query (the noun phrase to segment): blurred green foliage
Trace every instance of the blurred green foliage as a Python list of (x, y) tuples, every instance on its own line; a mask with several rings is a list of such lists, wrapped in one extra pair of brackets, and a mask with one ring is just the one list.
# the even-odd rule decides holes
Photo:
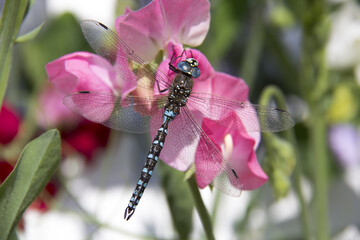
[(266, 134), (264, 136), (266, 144), (266, 154), (264, 158), (264, 162), (263, 166), (265, 171), (269, 177), (269, 180), (273, 190), (275, 198), (278, 199), (287, 196), (291, 188), (291, 178), (296, 162), (296, 158), (294, 150), (292, 145), (287, 141), (279, 137), (274, 134)]
[(21, 59), (24, 62), (20, 65), (24, 67), (24, 73), (27, 78), (30, 87), (34, 87), (34, 90), (37, 90), (43, 86), (47, 81), (47, 76), (45, 70), (45, 65), (50, 62), (67, 54), (78, 51), (91, 51), (91, 49), (83, 36), (78, 20), (70, 13), (66, 13), (56, 18), (51, 20), (46, 23), (38, 37), (34, 40), (21, 45), (20, 51), (22, 55)]

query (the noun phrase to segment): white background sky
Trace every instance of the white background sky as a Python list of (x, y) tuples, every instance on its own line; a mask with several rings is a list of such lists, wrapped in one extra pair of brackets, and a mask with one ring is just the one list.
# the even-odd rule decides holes
[(89, 19), (93, 19), (103, 23), (110, 27), (114, 26), (115, 15), (114, 17), (115, 10), (116, 0), (101, 0), (103, 1), (95, 0), (47, 0), (46, 2), (48, 13), (51, 15), (57, 15), (62, 13), (65, 11), (69, 11), (75, 14), (80, 20)]

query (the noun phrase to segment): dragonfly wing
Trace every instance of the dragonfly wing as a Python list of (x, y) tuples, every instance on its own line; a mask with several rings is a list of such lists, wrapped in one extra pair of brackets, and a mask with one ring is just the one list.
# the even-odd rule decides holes
[(200, 187), (204, 187), (209, 184), (213, 185), (217, 189), (231, 196), (238, 197), (241, 193), (241, 185), (240, 181), (234, 173), (229, 163), (224, 158), (221, 152), (213, 143), (196, 121), (189, 109), (186, 106), (181, 109), (182, 113), (175, 118), (169, 125), (168, 133), (164, 148), (161, 153), (160, 157), (170, 165), (180, 170), (192, 169), (195, 173)]
[[(205, 117), (217, 122), (217, 124), (227, 127), (233, 128), (238, 131), (255, 132), (277, 132), (289, 129), (295, 125), (295, 121), (292, 115), (281, 109), (269, 106), (258, 105), (247, 102), (241, 102), (206, 93), (191, 93), (191, 97), (189, 99), (188, 104), (191, 108), (200, 112)], [(234, 118), (225, 118), (234, 113), (238, 116), (238, 121), (234, 122)]]
[[(165, 89), (169, 88), (171, 82), (168, 76), (164, 73), (158, 70), (157, 71), (157, 66), (153, 66), (150, 62), (146, 61), (141, 58), (117, 36), (118, 35), (101, 23), (93, 20), (86, 20), (81, 22), (81, 27), (85, 37), (90, 45), (98, 55), (102, 56), (105, 59), (112, 64), (121, 79), (133, 85), (145, 88), (152, 88), (156, 82), (158, 89)], [(139, 76), (134, 77), (134, 72)]]
[(82, 91), (70, 94), (64, 97), (63, 101), (66, 106), (73, 111), (91, 121), (99, 123), (111, 128), (128, 132), (137, 133), (141, 133), (148, 132), (151, 119), (162, 106), (164, 103), (164, 98), (160, 96), (156, 98), (146, 98), (130, 96), (124, 97), (123, 98), (107, 93)]

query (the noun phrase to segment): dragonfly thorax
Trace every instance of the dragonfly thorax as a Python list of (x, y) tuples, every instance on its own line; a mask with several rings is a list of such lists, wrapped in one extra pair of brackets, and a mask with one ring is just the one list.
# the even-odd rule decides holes
[(168, 101), (166, 105), (165, 106), (166, 111), (171, 112), (173, 112), (174, 117), (177, 116), (180, 112), (180, 107), (181, 107), (185, 106), (188, 98), (189, 97), (192, 90), (193, 84), (193, 80), (190, 76), (183, 74), (180, 73), (175, 76), (172, 86), (170, 89), (168, 97)]

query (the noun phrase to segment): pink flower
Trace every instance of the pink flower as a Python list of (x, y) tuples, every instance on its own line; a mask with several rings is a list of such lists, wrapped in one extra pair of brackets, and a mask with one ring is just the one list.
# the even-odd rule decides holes
[(165, 48), (168, 42), (171, 41), (180, 43), (191, 46), (199, 46), (205, 38), (209, 28), (210, 20), (210, 3), (206, 0), (186, 0), (182, 1), (174, 0), (155, 0), (136, 12), (126, 8), (125, 14), (117, 18), (115, 25), (119, 37), (124, 41), (134, 50), (147, 60), (153, 60), (159, 51)]
[[(120, 94), (121, 89), (120, 83), (116, 81), (115, 69), (109, 64), (102, 60), (100, 56), (91, 53), (83, 52), (76, 52), (64, 56), (46, 65), (46, 70), (50, 81), (55, 85), (56, 89), (49, 87), (40, 95), (40, 103), (41, 109), (39, 109), (41, 120), (39, 121), (43, 127), (52, 126), (66, 125), (66, 128), (61, 128), (62, 136), (65, 141), (72, 149), (64, 147), (64, 154), (68, 154), (75, 150), (85, 156), (87, 160), (91, 160), (97, 149), (106, 145), (109, 135), (109, 129), (101, 125), (82, 120), (79, 116), (71, 111), (63, 105), (62, 100), (68, 94), (79, 91), (92, 91), (115, 94)], [(73, 98), (73, 104), (79, 108), (79, 111), (85, 111), (84, 117), (91, 116), (94, 121), (101, 123), (109, 118), (114, 105), (103, 105), (91, 99), (79, 99)], [(94, 115), (91, 110), (92, 108), (103, 109), (102, 115)]]
[[(227, 159), (230, 164), (237, 174), (244, 190), (251, 190), (260, 187), (269, 179), (258, 163), (255, 152), (260, 140), (260, 136), (259, 132), (251, 133), (246, 132), (247, 123), (242, 122), (241, 116), (237, 116), (234, 112), (224, 116), (222, 121), (231, 123), (227, 128), (219, 125), (213, 120), (205, 117), (199, 110), (194, 108), (194, 104), (189, 99), (188, 106), (204, 131), (219, 150), (223, 150), (224, 155), (225, 139), (230, 136), (233, 143), (233, 148)], [(163, 71), (173, 78), (176, 74), (169, 69), (168, 65), (174, 52), (174, 56), (179, 56), (183, 54), (183, 57), (178, 59), (172, 63), (175, 67), (178, 62), (190, 57), (197, 59), (201, 73), (200, 77), (194, 79), (193, 92), (204, 92), (242, 102), (247, 102), (249, 89), (243, 80), (224, 73), (216, 72), (212, 67), (204, 55), (198, 50), (191, 49), (184, 51), (181, 44), (174, 45), (169, 43), (168, 48), (169, 56), (159, 65), (159, 70)], [(203, 188), (210, 184), (213, 179), (220, 173), (215, 163), (201, 158), (200, 150), (198, 147), (195, 157), (195, 162), (196, 170), (199, 175), (207, 176), (205, 182), (203, 178), (197, 176), (198, 186)], [(175, 158), (172, 149), (164, 147), (161, 156), (162, 160), (171, 166), (180, 170), (186, 170), (189, 166)], [(178, 136), (172, 136), (169, 134), (166, 141), (168, 145), (175, 145), (178, 140)], [(184, 147), (190, 149), (197, 145), (204, 144), (200, 141)], [(240, 129), (242, 125), (242, 132), (234, 131), (234, 128)], [(169, 130), (176, 126), (170, 125)]]
[(50, 80), (56, 87), (59, 90), (66, 94), (78, 91), (99, 91), (103, 92), (114, 93), (120, 88), (119, 83), (115, 81), (115, 72), (109, 63), (106, 67), (106, 62), (102, 61), (101, 57), (92, 53), (84, 52), (76, 52), (64, 56), (46, 65), (46, 69)]
[(19, 128), (20, 120), (18, 115), (15, 110), (8, 103), (4, 102), (0, 110), (0, 144), (4, 145), (9, 143), (14, 139), (18, 132)]
[[(70, 131), (62, 131), (62, 137), (66, 143), (78, 152), (85, 156), (86, 160), (90, 163), (100, 146), (101, 147), (105, 147), (108, 141), (110, 133), (110, 129), (102, 125), (98, 124), (86, 120), (81, 122), (77, 128)], [(71, 149), (64, 147), (63, 149), (65, 154), (71, 154)]]
[[(50, 81), (54, 84), (56, 88), (62, 92), (63, 96), (78, 91), (93, 91), (107, 93), (111, 93), (116, 95), (120, 94), (121, 86), (117, 79), (115, 69), (110, 64), (103, 61), (100, 56), (86, 52), (76, 52), (64, 56), (46, 65), (46, 70)], [(98, 103), (92, 99), (79, 99), (73, 98), (72, 101), (79, 101), (72, 103), (77, 106), (79, 111), (84, 111), (83, 117), (86, 117), (90, 116), (96, 122), (100, 123), (108, 119), (112, 111), (112, 105), (101, 105), (104, 103)], [(103, 115), (96, 115), (90, 110), (95, 107), (98, 109), (103, 107)]]

